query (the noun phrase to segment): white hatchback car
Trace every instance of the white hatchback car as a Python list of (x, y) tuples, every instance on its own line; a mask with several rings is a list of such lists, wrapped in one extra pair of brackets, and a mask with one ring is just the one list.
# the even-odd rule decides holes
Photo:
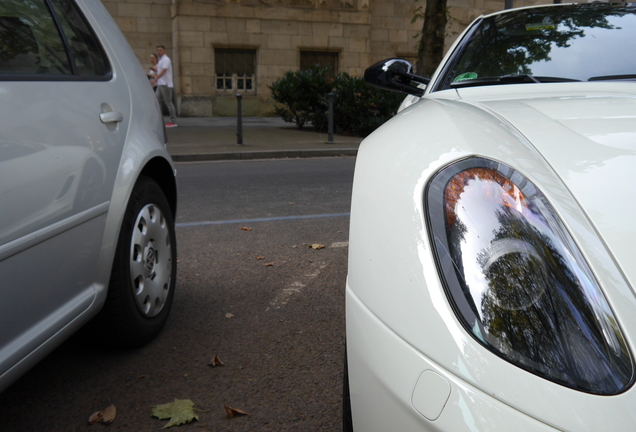
[(636, 222), (636, 188), (630, 174), (636, 169), (636, 5), (592, 3), (514, 9), (480, 17), (459, 38), (430, 80), (412, 74), (408, 62), (394, 58), (369, 67), (364, 77), (375, 86), (412, 93), (402, 110), (363, 142), (358, 153), (353, 188), (346, 308), (348, 368), (345, 378), (345, 430), (368, 431), (595, 431), (632, 431), (636, 424), (635, 351), (636, 343)]
[(159, 108), (141, 65), (100, 0), (1, 0), (0, 5), (0, 391), (7, 386), (101, 310), (100, 320), (121, 345), (136, 346), (146, 343), (162, 329), (170, 310), (176, 281), (176, 247), (174, 223), (176, 208), (176, 188), (175, 171), (165, 145), (165, 133)]

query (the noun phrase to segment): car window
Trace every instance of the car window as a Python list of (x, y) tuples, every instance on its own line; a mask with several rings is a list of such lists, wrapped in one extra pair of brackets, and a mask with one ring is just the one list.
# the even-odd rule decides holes
[(0, 5), (0, 79), (84, 79), (110, 79), (110, 68), (107, 59), (97, 39), (72, 0), (1, 0)]
[(0, 74), (72, 74), (72, 69), (62, 39), (51, 14), (43, 0), (3, 0), (0, 4)]
[(574, 80), (583, 81), (621, 76), (625, 79), (636, 74), (636, 57), (630, 54), (628, 49), (636, 38), (636, 8), (630, 6), (600, 5), (572, 5), (560, 7), (546, 7), (534, 9), (523, 9), (484, 18), (462, 43), (458, 54), (451, 60), (450, 65), (444, 72), (442, 88), (451, 88), (453, 84), (470, 85), (471, 81), (496, 77), (530, 75), (537, 78), (537, 82), (552, 82)]
[(103, 76), (107, 75), (109, 71), (106, 60), (102, 52), (100, 45), (79, 13), (72, 1), (68, 0), (50, 0), (70, 48), (78, 74), (82, 76)]

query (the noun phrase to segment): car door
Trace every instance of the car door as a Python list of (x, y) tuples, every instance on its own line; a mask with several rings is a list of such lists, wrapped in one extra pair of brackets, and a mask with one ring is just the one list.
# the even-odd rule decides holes
[(5, 372), (82, 313), (94, 301), (95, 289), (93, 285), (111, 196), (121, 157), (130, 115), (130, 96), (125, 77), (107, 43), (98, 39), (85, 15), (73, 0), (1, 0), (0, 5), (0, 375)]

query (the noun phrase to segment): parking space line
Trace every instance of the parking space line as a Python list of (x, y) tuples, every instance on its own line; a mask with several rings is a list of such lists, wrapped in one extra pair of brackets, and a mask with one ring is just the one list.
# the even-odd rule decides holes
[(335, 242), (333, 243), (328, 247), (333, 248), (342, 248), (350, 246), (348, 241), (343, 241), (345, 242)]
[(270, 302), (270, 306), (266, 310), (267, 312), (270, 308), (278, 309), (287, 304), (290, 298), (296, 294), (300, 293), (307, 283), (319, 276), (322, 270), (327, 267), (327, 263), (321, 262), (319, 263), (313, 263), (314, 270), (310, 273), (305, 274), (306, 279), (304, 283), (297, 281), (293, 282), (286, 288), (280, 290), (276, 297)]
[(205, 226), (212, 225), (239, 224), (276, 221), (295, 220), (323, 218), (340, 217), (349, 217), (351, 213), (334, 213), (332, 214), (304, 215), (261, 218), (243, 219), (230, 220), (208, 221), (177, 223), (176, 222), (176, 227), (180, 228), (187, 227)]

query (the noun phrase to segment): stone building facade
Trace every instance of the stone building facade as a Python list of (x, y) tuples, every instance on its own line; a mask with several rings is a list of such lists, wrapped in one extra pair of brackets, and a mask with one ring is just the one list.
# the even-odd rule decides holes
[[(263, 116), (271, 114), (273, 105), (268, 86), (287, 71), (294, 70), (316, 63), (332, 65), (336, 71), (361, 76), (365, 68), (381, 59), (396, 56), (413, 59), (422, 21), (412, 22), (416, 8), (426, 6), (423, 0), (101, 0), (116, 21), (144, 66), (149, 67), (149, 54), (155, 52), (156, 45), (164, 45), (173, 63), (176, 101), (180, 116), (236, 116), (236, 93), (242, 93), (243, 113), (247, 116)], [(449, 22), (447, 29), (447, 48), (472, 20), (481, 14), (503, 9), (505, 0), (448, 0)], [(553, 0), (515, 0), (514, 6), (549, 3)]]

